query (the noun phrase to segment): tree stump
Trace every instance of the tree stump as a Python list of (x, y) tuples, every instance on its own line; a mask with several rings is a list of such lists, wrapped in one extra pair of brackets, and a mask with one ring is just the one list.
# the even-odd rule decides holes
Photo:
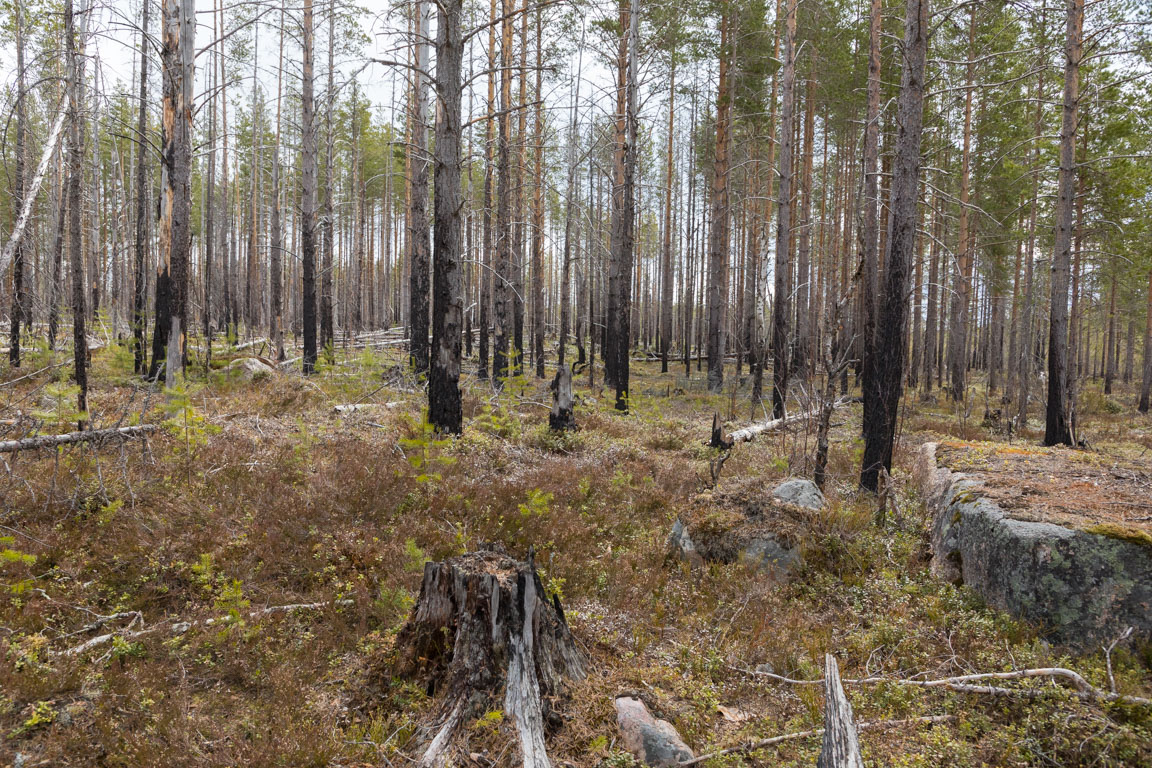
[(836, 660), (830, 653), (825, 656), (825, 728), (821, 753), (818, 759), (817, 768), (864, 768), (851, 706), (844, 693)]
[(489, 709), (503, 688), (503, 710), (518, 730), (522, 764), (527, 768), (552, 768), (546, 752), (544, 726), (551, 715), (549, 701), (561, 693), (564, 681), (584, 678), (586, 660), (570, 633), (558, 596), (548, 598), (536, 572), (531, 551), (526, 562), (518, 562), (497, 545), (439, 562), (426, 562), (420, 597), (397, 639), (398, 675), (422, 679), (430, 695), (442, 696), (435, 733), (418, 764), (435, 767), (447, 763), (454, 738), (462, 723)]
[(553, 403), (549, 418), (549, 427), (556, 431), (576, 428), (574, 417), (574, 398), (572, 388), (572, 368), (565, 364), (559, 367), (550, 387), (553, 394)]

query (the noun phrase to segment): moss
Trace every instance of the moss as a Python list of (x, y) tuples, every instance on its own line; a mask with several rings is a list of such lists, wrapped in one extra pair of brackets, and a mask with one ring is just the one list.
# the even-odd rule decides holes
[(1106, 522), (1092, 525), (1082, 529), (1087, 533), (1104, 536), (1125, 541), (1152, 549), (1152, 534), (1142, 529), (1128, 527), (1116, 523)]

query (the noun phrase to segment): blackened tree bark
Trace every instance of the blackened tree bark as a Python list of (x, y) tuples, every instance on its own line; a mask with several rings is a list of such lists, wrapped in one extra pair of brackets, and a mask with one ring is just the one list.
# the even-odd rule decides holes
[(969, 38), (963, 132), (962, 137), (963, 147), (960, 194), (960, 203), (956, 268), (949, 323), (949, 348), (950, 398), (955, 401), (964, 401), (966, 394), (966, 379), (968, 340), (969, 309), (972, 280), (973, 262), (969, 232), (969, 211), (971, 164), (972, 103), (975, 84), (975, 52), (976, 5), (969, 7)]
[(174, 386), (183, 373), (185, 357), (184, 343), (187, 324), (187, 299), (190, 243), (191, 181), (192, 92), (194, 83), (194, 59), (195, 5), (193, 0), (164, 0), (162, 6), (163, 28), (162, 34), (163, 118), (164, 139), (162, 148), (163, 178), (161, 206), (161, 255), (169, 276), (168, 333), (166, 347), (165, 378), (167, 386)]
[(661, 269), (662, 276), (659, 335), (661, 362), (661, 371), (666, 374), (669, 369), (669, 361), (673, 330), (673, 304), (674, 274), (672, 254), (673, 230), (674, 148), (676, 68), (676, 54), (674, 50), (671, 55), (671, 63), (669, 77), (669, 103), (668, 132), (666, 158), (664, 228)]
[(278, 363), (285, 360), (282, 317), (283, 313), (283, 238), (281, 218), (281, 186), (280, 149), (282, 106), (284, 30), (284, 12), (282, 7), (278, 63), (276, 137), (272, 162), (273, 162), (270, 260), (270, 299), (269, 332), (270, 345)]
[(430, 3), (425, 0), (416, 3), (415, 46), (415, 65), (417, 69), (413, 74), (413, 138), (411, 150), (410, 225), (410, 271), (409, 294), (410, 365), (417, 374), (426, 374), (429, 367), (428, 329), (429, 325), (429, 226), (428, 210), (429, 172), (428, 119), (430, 82), (426, 74), (429, 70), (429, 46), (427, 38), (431, 31), (431, 18)]
[[(25, 168), (27, 111), (26, 106), (28, 96), (25, 90), (24, 57), (24, 37), (22, 28), (21, 5), (17, 2), (14, 6), (14, 21), (17, 53), (17, 104), (14, 190), (11, 198), (14, 222), (23, 210), (26, 185)], [(21, 239), (14, 252), (12, 263), (13, 301), (11, 314), (9, 359), (13, 367), (20, 367), (21, 322), (31, 323), (28, 300), (24, 284), (25, 241)]]
[(628, 341), (620, 339), (621, 293), (623, 289), (621, 271), (625, 253), (626, 221), (625, 181), (628, 149), (627, 140), (627, 105), (629, 38), (627, 31), (629, 7), (627, 0), (619, 0), (619, 37), (617, 45), (616, 76), (616, 105), (612, 181), (610, 200), (611, 206), (609, 240), (607, 294), (605, 298), (605, 323), (603, 348), (605, 385), (616, 385), (618, 363), (621, 358), (618, 349), (621, 344), (627, 349)]
[(903, 78), (899, 98), (896, 154), (893, 165), (889, 209), (889, 223), (882, 294), (880, 298), (875, 349), (874, 379), (877, 383), (876, 418), (865, 432), (865, 444), (860, 483), (866, 490), (877, 491), (881, 470), (890, 470), (900, 401), (902, 396), (904, 363), (907, 351), (908, 286), (917, 237), (917, 214), (928, 25), (928, 0), (908, 0), (905, 21)]
[(334, 208), (333, 204), (334, 170), (334, 136), (332, 124), (332, 117), (336, 91), (334, 74), (335, 26), (336, 11), (335, 0), (330, 0), (328, 25), (329, 37), (327, 83), (327, 96), (325, 110), (326, 154), (323, 233), (323, 245), (320, 294), (320, 326), (319, 347), (331, 350), (334, 345), (334, 312), (333, 289), (334, 251)]
[[(316, 250), (316, 223), (317, 146), (314, 95), (314, 17), (312, 0), (304, 0), (302, 39), (302, 71), (301, 94), (302, 113), (301, 128), (301, 236), (303, 311), (302, 315), (303, 333), (303, 373), (314, 374), (317, 355)], [(331, 149), (329, 149), (329, 175), (331, 166)], [(330, 185), (326, 197), (330, 205)], [(329, 125), (329, 147), (332, 145)], [(322, 280), (331, 281), (326, 275)], [(331, 83), (331, 68), (328, 76)], [(331, 310), (330, 300), (327, 309)], [(333, 94), (329, 91), (330, 101)]]
[(1150, 406), (1150, 399), (1152, 399), (1152, 270), (1150, 269), (1147, 299), (1147, 311), (1143, 353), (1143, 368), (1142, 383), (1138, 407), (1140, 413), (1148, 413)]
[[(73, 0), (65, 0), (65, 40), (69, 86), (72, 94), (68, 105), (69, 119), (68, 164), (68, 188), (67, 192), (69, 212), (68, 221), (70, 266), (71, 266), (74, 358), (74, 375), (78, 388), (77, 409), (81, 414), (87, 414), (87, 346), (85, 324), (84, 270), (81, 235), (81, 196), (82, 174), (81, 160), (83, 151), (84, 133), (81, 122), (80, 106), (83, 102), (83, 70), (78, 60)], [(85, 427), (86, 418), (82, 415), (78, 426), (82, 431)]]
[(867, 89), (867, 106), (864, 139), (863, 211), (862, 215), (860, 319), (858, 347), (860, 351), (860, 368), (862, 375), (863, 414), (864, 430), (867, 431), (876, 407), (876, 383), (871, 369), (875, 360), (874, 352), (879, 269), (879, 122), (881, 62), (882, 0), (872, 0), (870, 22), (870, 47)]
[(536, 6), (536, 58), (535, 91), (536, 103), (534, 125), (534, 165), (535, 169), (531, 261), (532, 315), (533, 354), (536, 378), (543, 378), (545, 374), (544, 349), (544, 334), (545, 328), (543, 243), (544, 231), (544, 194), (543, 171), (544, 113), (542, 89), (543, 59), (542, 36), (542, 7)]
[(778, 219), (775, 260), (772, 341), (773, 363), (773, 418), (784, 418), (789, 376), (788, 366), (789, 314), (788, 278), (790, 267), (789, 243), (791, 230), (793, 166), (795, 67), (796, 9), (797, 0), (787, 0), (784, 42), (784, 65), (782, 77), (782, 100), (778, 172)]
[(512, 256), (512, 223), (511, 202), (513, 182), (511, 164), (511, 125), (510, 121), (512, 65), (513, 27), (512, 17), (513, 0), (502, 0), (500, 75), (500, 95), (498, 115), (497, 161), (496, 262), (493, 277), (493, 319), (495, 330), (492, 379), (500, 387), (509, 372), (509, 353), (511, 322), (509, 281)]
[[(565, 207), (565, 223), (560, 290), (560, 325), (557, 352), (558, 365), (563, 368), (566, 360), (566, 347), (571, 320), (570, 284), (574, 245), (579, 242), (579, 231), (577, 216), (579, 202), (577, 182), (578, 160), (577, 154), (579, 93), (582, 73), (582, 49), (581, 45), (572, 97), (571, 113), (569, 133), (567, 191)], [(582, 333), (577, 319), (576, 342), (579, 349), (579, 363), (584, 361)], [(578, 316), (583, 303), (578, 303)]]
[(487, 60), (488, 70), (487, 116), (485, 131), (485, 146), (482, 250), (479, 277), (479, 332), (478, 375), (481, 380), (488, 378), (489, 366), (489, 355), (493, 274), (493, 227), (494, 149), (496, 142), (494, 116), (496, 109), (496, 98), (497, 48), (496, 44), (497, 10), (496, 0), (490, 0), (488, 48)]
[(459, 434), (462, 430), (461, 396), (458, 384), (461, 365), (461, 329), (463, 317), (463, 293), (461, 251), (461, 213), (463, 206), (461, 179), (461, 70), (463, 47), (461, 32), (462, 0), (442, 0), (438, 5), (439, 10), (436, 49), (436, 85), (440, 105), (436, 127), (434, 251), (432, 341), (433, 348), (429, 384), (429, 420), (437, 432)]
[(639, 0), (630, 0), (628, 7), (628, 44), (627, 99), (625, 115), (626, 128), (624, 149), (623, 206), (621, 221), (621, 235), (618, 262), (619, 293), (616, 317), (612, 320), (617, 324), (615, 396), (615, 410), (628, 412), (631, 336), (631, 317), (636, 193), (635, 180), (638, 155), (638, 113), (639, 103), (638, 86)]
[(729, 171), (729, 145), (731, 100), (729, 62), (731, 51), (729, 31), (729, 17), (726, 10), (720, 17), (720, 42), (716, 116), (716, 135), (712, 197), (712, 217), (710, 237), (707, 299), (708, 321), (707, 355), (708, 359), (708, 388), (712, 393), (721, 391), (723, 384), (723, 362), (725, 351), (726, 309), (728, 301), (728, 285), (730, 222), (728, 179)]
[(1082, 35), (1084, 0), (1066, 0), (1067, 15), (1060, 165), (1058, 179), (1054, 252), (1051, 268), (1051, 298), (1048, 370), (1048, 399), (1046, 411), (1045, 445), (1072, 444), (1068, 344), (1068, 302), (1077, 170), (1076, 164), (1077, 108), (1079, 93), (1079, 70), (1082, 53)]

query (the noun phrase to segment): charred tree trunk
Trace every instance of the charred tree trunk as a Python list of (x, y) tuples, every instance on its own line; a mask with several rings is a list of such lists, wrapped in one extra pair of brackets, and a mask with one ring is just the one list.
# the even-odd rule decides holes
[(864, 131), (863, 206), (861, 234), (861, 282), (858, 347), (860, 351), (859, 370), (862, 381), (864, 431), (873, 418), (876, 406), (876, 391), (873, 373), (879, 268), (879, 121), (881, 64), (882, 0), (872, 0), (870, 20), (870, 47), (867, 89), (867, 108)]
[(725, 352), (726, 309), (728, 300), (729, 224), (729, 195), (728, 188), (729, 160), (730, 68), (729, 19), (727, 13), (721, 16), (719, 67), (716, 113), (716, 135), (712, 197), (712, 214), (708, 277), (708, 332), (707, 345), (708, 367), (708, 388), (710, 392), (720, 392), (723, 385), (723, 360)]
[(544, 269), (543, 258), (544, 214), (543, 152), (544, 132), (542, 83), (543, 63), (542, 34), (542, 9), (537, 5), (536, 14), (536, 58), (535, 91), (536, 104), (534, 124), (534, 175), (531, 258), (532, 317), (533, 353), (536, 378), (545, 378), (544, 350), (545, 320), (544, 315)]
[(1143, 353), (1143, 374), (1138, 408), (1141, 413), (1147, 413), (1150, 408), (1150, 399), (1152, 399), (1152, 270), (1150, 270), (1147, 298), (1147, 311)]
[(673, 235), (674, 148), (675, 114), (676, 61), (673, 56), (669, 77), (669, 110), (666, 164), (664, 234), (661, 270), (662, 278), (660, 314), (660, 331), (659, 335), (661, 363), (661, 373), (669, 372), (669, 361), (673, 330), (673, 303), (674, 275), (672, 251)]
[(500, 549), (492, 547), (436, 563), (426, 563), (420, 596), (407, 623), (396, 638), (398, 676), (418, 679), (440, 701), (435, 733), (419, 761), (421, 767), (449, 763), (454, 737), (468, 719), (486, 711), (502, 699), (504, 711), (514, 723), (519, 734), (520, 763), (528, 768), (552, 768), (546, 753), (544, 724), (550, 719), (551, 700), (563, 693), (565, 681), (583, 679), (587, 662), (572, 638), (558, 596), (548, 597), (535, 571), (531, 553), (526, 563), (517, 562)]
[(493, 278), (493, 310), (495, 331), (492, 379), (500, 387), (510, 371), (509, 353), (511, 324), (510, 276), (512, 257), (512, 220), (511, 201), (513, 184), (511, 164), (511, 125), (509, 111), (512, 107), (511, 99), (513, 27), (512, 20), (513, 0), (502, 0), (500, 87), (500, 96), (498, 116), (497, 165), (496, 262)]
[(438, 432), (458, 434), (462, 431), (461, 395), (458, 384), (461, 365), (461, 329), (463, 317), (463, 279), (461, 257), (461, 212), (464, 205), (461, 182), (461, 73), (463, 46), (461, 36), (462, 0), (440, 0), (436, 48), (436, 84), (440, 105), (436, 127), (435, 208), (432, 342), (433, 346), (429, 384), (429, 420)]
[(72, 290), (73, 331), (75, 379), (79, 390), (77, 397), (77, 410), (82, 416), (77, 428), (83, 431), (86, 427), (87, 395), (87, 347), (85, 321), (84, 269), (81, 236), (81, 214), (82, 158), (84, 135), (80, 114), (80, 106), (83, 102), (83, 71), (78, 59), (73, 0), (65, 0), (65, 38), (69, 85), (71, 92), (69, 107), (68, 178), (68, 229)]
[[(312, 0), (304, 0), (302, 40), (303, 45), (301, 95), (302, 112), (301, 117), (301, 214), (300, 218), (302, 262), (303, 324), (303, 371), (306, 375), (314, 373), (317, 359), (316, 246), (316, 204), (317, 160), (316, 121), (314, 98), (314, 20)], [(330, 221), (324, 225), (328, 233), (326, 249), (330, 247)], [(330, 184), (325, 197), (330, 204)], [(326, 272), (321, 282), (331, 282)], [(329, 150), (329, 175), (331, 172), (331, 150)], [(326, 309), (331, 310), (330, 301)], [(328, 77), (331, 83), (331, 70)]]
[(319, 346), (330, 351), (334, 346), (334, 312), (333, 289), (334, 251), (334, 208), (333, 204), (334, 170), (334, 137), (332, 119), (335, 96), (335, 65), (334, 61), (336, 5), (334, 0), (330, 0), (328, 25), (329, 37), (327, 83), (327, 96), (325, 108), (326, 156), (324, 200), (323, 243), (319, 308)]
[(972, 285), (973, 262), (969, 232), (969, 202), (970, 196), (972, 105), (975, 82), (975, 37), (977, 8), (974, 4), (969, 9), (970, 15), (963, 132), (962, 136), (963, 148), (960, 188), (957, 261), (949, 323), (949, 342), (950, 400), (963, 401), (966, 396), (966, 380), (970, 294)]
[(1052, 262), (1048, 371), (1048, 396), (1044, 445), (1072, 444), (1071, 421), (1068, 318), (1069, 275), (1071, 261), (1073, 216), (1075, 205), (1077, 169), (1076, 163), (1077, 107), (1079, 96), (1079, 69), (1082, 53), (1082, 35), (1084, 0), (1067, 0), (1065, 64), (1060, 166), (1058, 177), (1058, 189), (1054, 251)]
[[(18, 2), (13, 8), (17, 55), (17, 93), (15, 181), (11, 202), (14, 213), (13, 221), (17, 219), (23, 210), (26, 186), (25, 171), (27, 104), (28, 96), (25, 91), (24, 56), (24, 41), (21, 6)], [(12, 302), (9, 357), (12, 367), (20, 367), (21, 323), (31, 323), (29, 302), (24, 283), (25, 253), (26, 249), (22, 238), (14, 250), (12, 262)]]
[[(165, 311), (166, 329), (157, 324), (157, 337), (165, 330), (166, 338), (163, 344), (166, 386), (174, 386), (184, 370), (184, 342), (187, 325), (187, 295), (189, 264), (191, 197), (191, 133), (195, 16), (193, 0), (163, 0), (162, 9), (163, 136), (160, 253), (167, 290)], [(159, 300), (156, 316), (161, 317)]]
[(554, 430), (562, 430), (575, 428), (574, 411), (574, 399), (572, 387), (572, 367), (567, 364), (561, 364), (551, 385), (551, 389), (553, 396), (553, 402), (549, 418), (549, 427)]
[(496, 47), (497, 8), (496, 0), (490, 0), (488, 48), (488, 76), (487, 115), (485, 131), (482, 250), (479, 277), (479, 346), (478, 375), (480, 379), (487, 379), (489, 371), (489, 349), (490, 345), (489, 330), (491, 323), (490, 313), (492, 301), (493, 271), (493, 206), (495, 125), (492, 119), (496, 111), (496, 74), (497, 70)]
[(787, 0), (784, 45), (784, 65), (782, 77), (782, 106), (780, 134), (778, 205), (778, 223), (776, 237), (772, 337), (773, 369), (773, 418), (784, 418), (788, 386), (789, 309), (788, 278), (790, 268), (791, 202), (793, 174), (793, 148), (794, 118), (796, 11), (797, 0)]
[(416, 5), (416, 71), (413, 75), (414, 90), (413, 139), (411, 151), (410, 236), (409, 328), (410, 340), (410, 365), (417, 374), (427, 374), (429, 367), (428, 329), (429, 325), (429, 221), (427, 212), (429, 184), (428, 135), (429, 85), (428, 77), (423, 73), (429, 71), (429, 47), (425, 37), (431, 33), (430, 2), (421, 0)]
[(884, 289), (879, 308), (875, 354), (874, 378), (876, 389), (875, 418), (865, 430), (865, 444), (861, 475), (861, 487), (877, 492), (881, 470), (890, 470), (903, 382), (904, 363), (907, 352), (908, 285), (917, 236), (917, 208), (923, 120), (924, 83), (928, 29), (928, 0), (908, 0), (905, 22), (903, 77), (898, 105), (898, 134), (890, 193), (890, 214), (883, 283)]

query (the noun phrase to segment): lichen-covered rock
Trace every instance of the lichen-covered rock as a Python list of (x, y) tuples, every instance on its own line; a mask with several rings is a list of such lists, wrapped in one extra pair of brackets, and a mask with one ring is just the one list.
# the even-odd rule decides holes
[(923, 446), (918, 457), (915, 478), (934, 518), (931, 536), (934, 573), (941, 578), (962, 582), (976, 589), (989, 604), (1040, 626), (1055, 641), (1084, 648), (1112, 640), (1129, 625), (1143, 638), (1152, 637), (1152, 549), (1138, 542), (1046, 523), (1012, 519), (995, 504), (980, 496), (978, 484), (971, 479), (936, 466), (935, 443)]
[(795, 478), (786, 481), (777, 486), (772, 492), (772, 497), (780, 503), (789, 504), (806, 509), (817, 511), (822, 510), (826, 503), (825, 497), (818, 487), (810, 480)]
[(673, 726), (665, 720), (655, 718), (640, 699), (630, 696), (622, 696), (615, 700), (618, 724), (621, 734), (621, 745), (631, 753), (638, 761), (653, 768), (672, 768), (694, 757), (692, 750), (687, 746)]
[[(710, 562), (721, 563), (743, 563), (777, 575), (784, 575), (800, 563), (797, 546), (812, 513), (820, 508), (812, 506), (818, 497), (823, 505), (823, 497), (815, 486), (805, 481), (789, 481), (782, 498), (774, 492), (766, 492), (759, 480), (750, 480), (721, 491), (715, 490), (696, 496), (684, 515), (677, 519), (669, 538), (669, 545), (673, 555), (694, 565)], [(802, 483), (812, 487), (800, 487)]]
[(273, 375), (276, 371), (275, 367), (257, 357), (243, 357), (232, 361), (224, 369), (230, 373), (236, 373), (246, 380), (253, 380)]

